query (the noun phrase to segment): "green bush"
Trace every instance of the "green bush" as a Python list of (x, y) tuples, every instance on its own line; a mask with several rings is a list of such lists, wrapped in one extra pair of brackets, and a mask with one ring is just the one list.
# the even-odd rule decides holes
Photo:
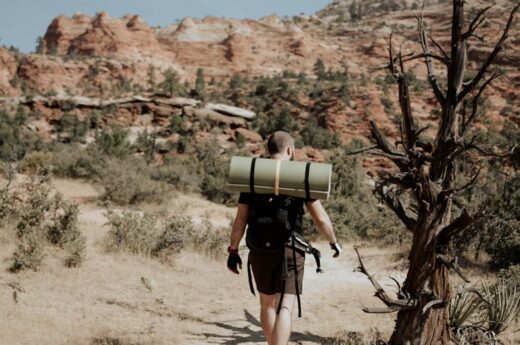
[(61, 177), (80, 178), (96, 178), (101, 176), (104, 168), (104, 159), (102, 155), (90, 148), (85, 149), (75, 144), (59, 144), (50, 148), (50, 151), (34, 151), (27, 154), (20, 162), (18, 167), (18, 171), (28, 174), (39, 174), (45, 171), (52, 172), (53, 175)]
[(197, 148), (197, 157), (202, 166), (203, 172), (203, 176), (200, 187), (201, 193), (210, 200), (215, 202), (222, 203), (230, 202), (233, 195), (228, 190), (228, 178), (229, 162), (224, 160), (222, 156), (220, 156), (218, 143), (214, 142), (209, 142), (199, 145)]
[(506, 268), (511, 265), (520, 265), (520, 175), (517, 174), (510, 178), (503, 175), (501, 164), (487, 166), (487, 171), (476, 185), (466, 191), (464, 204), (474, 208), (469, 210), (473, 213), (481, 212), (482, 216), (462, 234), (455, 241), (457, 249), (463, 252), (470, 247), (475, 247), (477, 255), (483, 249), (491, 258), (490, 266), (495, 269)]
[(51, 191), (47, 183), (47, 177), (33, 177), (23, 185), (21, 194), (28, 196), (21, 203), (17, 211), (16, 229), (17, 245), (13, 255), (10, 270), (14, 272), (27, 269), (37, 270), (41, 264), (45, 254), (46, 245), (55, 245), (65, 250), (68, 255), (64, 264), (69, 267), (80, 265), (84, 258), (85, 240), (78, 227), (78, 206), (63, 200), (60, 194), (51, 195)]
[(520, 287), (520, 264), (515, 264), (517, 265), (512, 265), (507, 268), (503, 269), (500, 270), (498, 274), (499, 279), (503, 279), (502, 280), (507, 282), (512, 285), (516, 285)]
[(265, 137), (276, 131), (280, 130), (285, 132), (292, 133), (298, 129), (298, 124), (291, 114), (289, 108), (285, 107), (281, 110), (277, 111), (272, 114), (262, 115), (264, 114), (258, 114), (258, 117), (256, 121), (256, 125), (258, 128), (258, 133)]
[(85, 238), (81, 233), (78, 226), (78, 220), (79, 210), (77, 204), (69, 203), (64, 200), (60, 194), (56, 194), (52, 200), (50, 218), (51, 223), (47, 226), (46, 231), (47, 240), (52, 244), (56, 245), (65, 250), (68, 254), (65, 264), (69, 267), (79, 266), (84, 259), (85, 245)]
[(223, 228), (216, 229), (211, 223), (207, 215), (203, 217), (201, 224), (195, 227), (191, 218), (187, 216), (176, 215), (163, 216), (157, 213), (117, 212), (109, 210), (106, 214), (107, 223), (109, 227), (107, 245), (108, 251), (117, 251), (122, 250), (130, 253), (156, 257), (165, 260), (187, 247), (191, 247), (196, 250), (215, 257), (220, 253), (224, 253), (228, 240), (228, 230)]
[(341, 142), (339, 138), (336, 133), (333, 133), (326, 129), (318, 126), (317, 121), (314, 117), (311, 117), (303, 128), (301, 132), (302, 139), (305, 145), (309, 145), (316, 148), (323, 149), (331, 149), (340, 146)]
[(520, 291), (518, 286), (512, 285), (505, 281), (500, 280), (495, 284), (490, 286), (484, 285), (485, 298), (491, 303), (485, 305), (487, 329), (495, 334), (500, 334), (509, 327), (514, 324), (520, 314)]
[(200, 192), (200, 186), (202, 182), (203, 174), (200, 164), (198, 161), (189, 157), (174, 156), (165, 158), (164, 164), (153, 169), (151, 173), (151, 178), (155, 180), (164, 182), (173, 185), (179, 190), (189, 192)]
[(103, 174), (101, 183), (104, 189), (101, 199), (107, 202), (112, 202), (121, 205), (126, 205), (137, 204), (141, 202), (158, 202), (162, 201), (167, 190), (165, 184), (152, 180), (150, 169), (142, 159), (135, 158), (124, 160), (108, 160), (107, 167)]
[(19, 160), (25, 156), (25, 154), (33, 150), (41, 149), (43, 143), (36, 133), (29, 130), (24, 127), (25, 117), (18, 116), (8, 113), (4, 110), (0, 110), (0, 160), (9, 161)]
[(166, 256), (180, 252), (184, 248), (190, 243), (190, 239), (193, 237), (194, 229), (191, 218), (184, 216), (174, 215), (163, 220), (161, 226), (160, 231), (152, 251), (152, 255), (157, 256)]
[(102, 153), (108, 156), (121, 159), (129, 156), (133, 151), (132, 146), (128, 140), (129, 131), (119, 126), (114, 126), (109, 129), (103, 131), (96, 136), (94, 143), (94, 148), (96, 148)]
[(150, 255), (156, 243), (156, 227), (158, 216), (154, 214), (147, 213), (141, 214), (133, 212), (125, 212), (119, 213), (109, 210), (105, 215), (107, 219), (106, 225), (110, 226), (108, 233), (107, 249), (111, 251), (123, 250), (135, 254), (139, 254)]

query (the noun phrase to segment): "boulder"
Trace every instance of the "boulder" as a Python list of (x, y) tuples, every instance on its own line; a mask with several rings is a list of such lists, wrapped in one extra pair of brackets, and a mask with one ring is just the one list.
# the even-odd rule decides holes
[(258, 142), (262, 142), (263, 140), (262, 136), (259, 134), (255, 132), (245, 128), (237, 128), (236, 131), (236, 136), (238, 136), (238, 134), (242, 135), (246, 140), (248, 142), (256, 143)]
[(184, 110), (187, 115), (196, 117), (200, 119), (208, 119), (216, 122), (220, 124), (227, 124), (233, 127), (245, 127), (247, 122), (243, 119), (224, 115), (212, 110), (204, 108), (199, 109), (190, 107), (185, 107)]
[(221, 104), (208, 103), (204, 108), (208, 109), (221, 113), (228, 115), (236, 116), (241, 117), (248, 119), (250, 119), (254, 118), (256, 114), (252, 111), (237, 107)]

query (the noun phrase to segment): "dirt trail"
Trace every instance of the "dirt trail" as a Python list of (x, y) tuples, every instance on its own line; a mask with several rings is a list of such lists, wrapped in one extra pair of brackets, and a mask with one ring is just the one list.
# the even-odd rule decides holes
[[(264, 344), (258, 318), (259, 308), (255, 297), (250, 294), (245, 270), (238, 277), (227, 271), (224, 258), (215, 260), (194, 252), (183, 252), (171, 266), (153, 259), (125, 254), (105, 253), (102, 246), (105, 233), (103, 210), (92, 201), (97, 192), (92, 187), (76, 182), (59, 180), (54, 183), (67, 198), (81, 202), (80, 226), (87, 237), (87, 258), (81, 268), (70, 269), (63, 267), (61, 254), (57, 251), (46, 258), (40, 271), (14, 275), (7, 272), (8, 260), (13, 248), (12, 244), (0, 242), (0, 345), (37, 344), (93, 344), (94, 339), (121, 339), (126, 344)], [(373, 296), (374, 291), (366, 277), (352, 271), (358, 264), (351, 244), (347, 244), (344, 252), (339, 259), (332, 259), (327, 243), (316, 243), (317, 247), (322, 250), (324, 273), (316, 275), (314, 259), (307, 257), (302, 300), (304, 317), (295, 320), (292, 344), (324, 344), (342, 330), (367, 333), (373, 327), (388, 335), (393, 325), (393, 315), (369, 315), (361, 312), (360, 305), (381, 305)], [(391, 266), (393, 251), (367, 247), (363, 252), (368, 267), (391, 289), (389, 275), (402, 279), (398, 272), (386, 269), (383, 273), (376, 268)], [(208, 211), (218, 224), (227, 224), (226, 214), (234, 214), (234, 209), (215, 205), (192, 196), (179, 196), (178, 200), (192, 203), (188, 211), (196, 216)], [(18, 294), (18, 304), (13, 300), (13, 292), (7, 282), (18, 282), (26, 291)], [(152, 282), (152, 290), (147, 289), (141, 281), (142, 277)], [(247, 248), (241, 251), (244, 262), (247, 256)]]

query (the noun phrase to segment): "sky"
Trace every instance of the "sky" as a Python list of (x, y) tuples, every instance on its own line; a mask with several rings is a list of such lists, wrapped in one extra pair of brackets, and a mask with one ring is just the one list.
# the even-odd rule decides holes
[(14, 46), (25, 52), (34, 51), (37, 36), (43, 36), (52, 19), (61, 14), (70, 16), (77, 12), (92, 15), (100, 11), (107, 11), (111, 17), (120, 17), (126, 14), (138, 14), (151, 26), (166, 26), (186, 16), (197, 17), (203, 17), (209, 15), (236, 18), (251, 18), (255, 19), (275, 13), (281, 16), (287, 15), (312, 14), (327, 4), (332, 0), (0, 0), (0, 45)]

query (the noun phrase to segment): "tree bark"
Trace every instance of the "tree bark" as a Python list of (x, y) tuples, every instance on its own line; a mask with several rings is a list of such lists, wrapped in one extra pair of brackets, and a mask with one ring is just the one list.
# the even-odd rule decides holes
[(398, 311), (396, 325), (389, 344), (396, 345), (407, 345), (447, 344), (450, 337), (450, 331), (448, 325), (448, 311), (446, 303), (437, 305), (424, 311), (425, 305), (434, 300), (449, 301), (451, 290), (449, 275), (449, 269), (435, 258), (439, 250), (446, 250), (451, 247), (451, 243), (444, 244), (449, 248), (437, 248), (436, 235), (446, 226), (451, 210), (451, 200), (447, 206), (441, 213), (430, 214), (416, 229), (414, 233), (411, 251), (409, 259), (410, 266), (402, 289), (418, 301), (417, 308)]

